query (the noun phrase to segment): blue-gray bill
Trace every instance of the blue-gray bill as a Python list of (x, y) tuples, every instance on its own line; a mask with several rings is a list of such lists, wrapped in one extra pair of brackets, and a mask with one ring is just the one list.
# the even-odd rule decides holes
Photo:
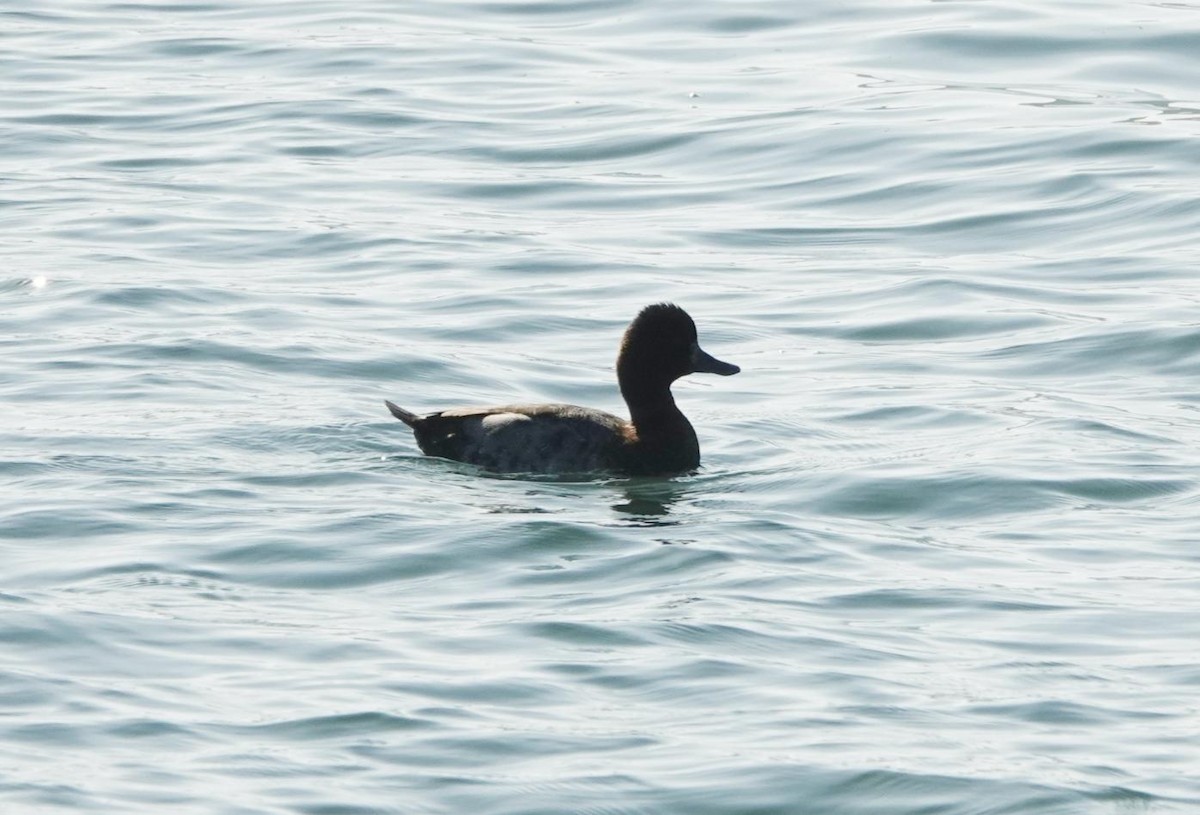
[(706, 352), (696, 344), (693, 344), (691, 352), (692, 372), (709, 373), (725, 376), (736, 374), (740, 372), (740, 367), (717, 359)]

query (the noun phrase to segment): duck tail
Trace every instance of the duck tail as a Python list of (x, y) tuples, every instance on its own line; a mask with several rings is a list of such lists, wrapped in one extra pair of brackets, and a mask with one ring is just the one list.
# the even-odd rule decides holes
[(419, 418), (417, 415), (410, 412), (385, 399), (385, 403), (392, 415), (403, 422), (410, 427), (414, 427)]

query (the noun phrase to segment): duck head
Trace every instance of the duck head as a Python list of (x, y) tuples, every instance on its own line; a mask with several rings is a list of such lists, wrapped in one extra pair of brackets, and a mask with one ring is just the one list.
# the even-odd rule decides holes
[(741, 371), (738, 366), (718, 360), (699, 347), (695, 322), (682, 308), (673, 304), (663, 303), (644, 307), (624, 333), (617, 362), (617, 371), (622, 393), (630, 408), (666, 398), (670, 402), (669, 387), (678, 378), (693, 373), (711, 373), (723, 376), (733, 375)]

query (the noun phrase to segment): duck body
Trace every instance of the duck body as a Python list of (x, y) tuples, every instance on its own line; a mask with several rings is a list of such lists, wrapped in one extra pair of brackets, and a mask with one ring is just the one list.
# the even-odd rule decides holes
[(390, 412), (411, 426), (419, 446), (424, 454), (470, 463), (495, 472), (510, 473), (553, 473), (615, 470), (630, 425), (618, 417), (602, 411), (562, 404), (513, 405), (492, 407), (451, 409), (422, 416), (415, 416), (387, 401)]
[(669, 388), (676, 378), (696, 371), (729, 375), (741, 369), (713, 358), (698, 347), (694, 323), (684, 310), (671, 304), (657, 304), (643, 309), (625, 332), (617, 362), (618, 381), (631, 413), (630, 421), (600, 410), (564, 404), (511, 405), (477, 408), (457, 408), (419, 416), (389, 401), (385, 402), (392, 415), (411, 427), (422, 453), (473, 464), (498, 473), (571, 473), (604, 472), (632, 475), (669, 475), (695, 470), (700, 464), (699, 444), (693, 427), (674, 402)]

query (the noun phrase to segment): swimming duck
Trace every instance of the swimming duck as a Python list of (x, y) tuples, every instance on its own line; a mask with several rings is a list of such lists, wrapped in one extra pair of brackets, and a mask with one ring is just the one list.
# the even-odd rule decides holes
[(673, 381), (687, 374), (701, 372), (728, 376), (740, 372), (740, 367), (715, 359), (699, 347), (695, 324), (685, 310), (673, 304), (663, 303), (644, 307), (624, 333), (617, 360), (617, 379), (632, 419), (628, 421), (604, 411), (564, 404), (513, 405), (478, 408), (457, 408), (420, 416), (385, 400), (390, 413), (413, 429), (419, 447), (425, 454), (469, 463), (500, 473), (578, 473), (602, 471), (634, 475), (667, 475), (694, 470), (701, 463), (695, 430), (676, 405), (670, 390)]

